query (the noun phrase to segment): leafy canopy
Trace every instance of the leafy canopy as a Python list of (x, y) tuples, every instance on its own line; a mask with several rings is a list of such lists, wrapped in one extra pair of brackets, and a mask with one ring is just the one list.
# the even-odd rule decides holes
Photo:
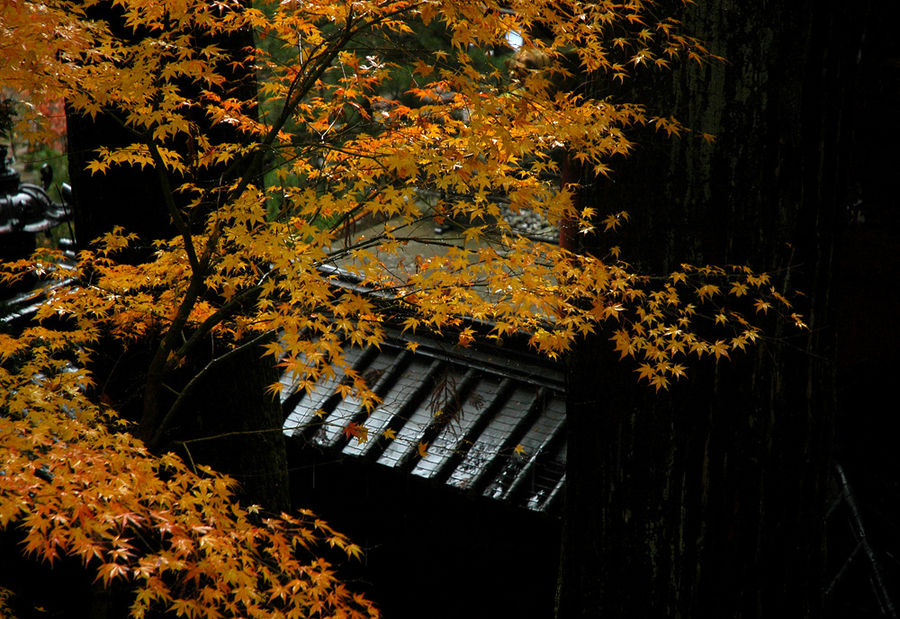
[[(383, 335), (372, 298), (329, 285), (335, 264), (355, 275), (361, 286), (392, 295), (409, 328), (459, 326), (462, 316), (490, 322), (496, 338), (524, 329), (536, 347), (554, 357), (567, 349), (574, 338), (612, 320), (617, 347), (643, 364), (642, 374), (659, 386), (681, 373), (686, 354), (720, 356), (755, 339), (759, 332), (731, 313), (715, 312), (730, 331), (703, 338), (694, 326), (697, 305), (735, 292), (770, 293), (763, 280), (735, 269), (727, 285), (709, 285), (693, 276), (714, 274), (685, 268), (664, 282), (643, 280), (610, 248), (608, 257), (582, 256), (514, 234), (500, 211), (539, 210), (549, 222), (573, 221), (582, 233), (618, 225), (620, 214), (578, 206), (574, 186), (559, 187), (560, 148), (598, 174), (606, 173), (613, 158), (629, 152), (628, 128), (649, 123), (676, 135), (685, 129), (671, 119), (650, 115), (638, 104), (619, 102), (615, 85), (642, 69), (665, 68), (677, 56), (700, 60), (708, 54), (697, 41), (679, 34), (673, 19), (655, 17), (652, 2), (336, 2), (293, 1), (247, 6), (239, 2), (118, 2), (125, 23), (141, 36), (119, 38), (106, 23), (88, 18), (94, 2), (12, 2), (6, 10), (7, 32), (36, 43), (30, 53), (3, 62), (3, 79), (31, 98), (63, 96), (75, 111), (113, 116), (134, 132), (132, 145), (100, 149), (89, 167), (98, 174), (117, 165), (154, 166), (171, 192), (170, 216), (181, 237), (162, 244), (146, 276), (136, 277), (135, 268), (102, 261), (125, 241), (122, 233), (108, 236), (97, 251), (82, 254), (80, 276), (89, 268), (94, 289), (58, 294), (53, 310), (89, 320), (92, 328), (131, 334), (165, 333), (151, 374), (163, 376), (211, 333), (239, 339), (252, 332), (275, 330), (285, 335), (271, 352), (306, 385), (342, 363), (341, 342), (377, 343)], [(547, 59), (547, 69), (508, 73), (484, 63), (482, 50), (509, 51), (507, 33), (520, 33), (524, 46)], [(449, 36), (449, 51), (397, 47), (417, 26), (438, 21)], [(409, 76), (417, 105), (404, 105), (380, 89), (399, 72)], [(419, 224), (433, 215), (466, 225), (454, 239), (424, 234)], [(236, 56), (216, 44), (224, 35), (250, 29), (260, 44)], [(242, 99), (227, 79), (238, 69), (259, 75), (260, 95)], [(204, 132), (211, 125), (235, 128), (239, 139), (217, 143)], [(409, 242), (446, 248), (409, 261)], [(383, 229), (360, 234), (360, 222), (384, 222)], [(224, 167), (221, 186), (199, 180)], [(609, 81), (608, 87), (583, 87), (597, 80)], [(261, 186), (266, 171), (276, 182)]]

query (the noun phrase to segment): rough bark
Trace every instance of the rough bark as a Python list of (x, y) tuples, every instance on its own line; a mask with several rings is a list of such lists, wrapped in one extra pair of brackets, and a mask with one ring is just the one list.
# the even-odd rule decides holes
[(809, 335), (791, 335), (780, 322), (768, 326), (772, 338), (752, 354), (717, 367), (694, 368), (691, 379), (658, 398), (602, 350), (610, 348), (603, 336), (581, 342), (569, 360), (569, 471), (560, 617), (758, 617), (775, 616), (816, 617), (822, 614), (824, 554), (823, 519), (834, 415), (833, 321), (830, 294), (836, 220), (846, 201), (848, 107), (860, 37), (861, 8), (810, 2), (735, 3), (715, 0), (690, 7), (683, 16), (688, 29), (728, 62), (678, 68), (671, 76), (654, 75), (651, 89), (637, 95), (667, 115), (671, 112), (693, 129), (718, 136), (713, 145), (691, 136), (665, 141), (647, 135), (635, 155), (617, 169), (613, 182), (598, 183), (593, 193), (611, 212), (625, 207), (633, 217), (622, 241), (624, 256), (652, 273), (668, 273), (682, 262), (747, 264), (776, 274), (783, 283), (808, 294)]
[(248, 504), (259, 504), (276, 513), (291, 509), (285, 443), (282, 431), (283, 414), (279, 400), (267, 388), (278, 380), (279, 374), (270, 356), (265, 358), (260, 344), (245, 346), (217, 362), (201, 377), (193, 395), (187, 398), (170, 433), (178, 442), (173, 444), (183, 457), (209, 466), (236, 479), (241, 485), (237, 495)]

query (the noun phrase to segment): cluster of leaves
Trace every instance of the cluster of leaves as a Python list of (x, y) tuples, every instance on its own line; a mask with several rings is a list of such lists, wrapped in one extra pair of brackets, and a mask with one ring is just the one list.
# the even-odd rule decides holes
[[(629, 302), (623, 305), (634, 306), (633, 315), (617, 317), (628, 324), (616, 328), (612, 339), (622, 358), (629, 357), (641, 360), (636, 372), (658, 390), (669, 386), (671, 380), (685, 376), (689, 357), (729, 358), (729, 351), (744, 351), (764, 335), (757, 316), (766, 314), (771, 310), (792, 322), (799, 329), (807, 328), (801, 316), (792, 310), (793, 304), (773, 286), (769, 274), (757, 274), (745, 266), (732, 266), (728, 269), (708, 266), (700, 268), (685, 264), (682, 269), (669, 275), (660, 287), (647, 288), (638, 284), (620, 293)], [(748, 307), (744, 312), (738, 310), (743, 306)]]
[(295, 516), (263, 517), (254, 506), (243, 508), (235, 502), (232, 492), (233, 481), (204, 468), (198, 475), (174, 455), (153, 456), (129, 433), (108, 431), (105, 425), (87, 425), (59, 411), (26, 416), (11, 414), (0, 416), (0, 530), (17, 524), (24, 533), (24, 553), (52, 564), (63, 557), (77, 557), (104, 585), (125, 582), (134, 596), (129, 615), (137, 618), (167, 610), (184, 617), (375, 617), (378, 613), (365, 598), (348, 590), (335, 576), (332, 566), (314, 553), (318, 547), (333, 547), (350, 557), (359, 557), (362, 550), (306, 510)]

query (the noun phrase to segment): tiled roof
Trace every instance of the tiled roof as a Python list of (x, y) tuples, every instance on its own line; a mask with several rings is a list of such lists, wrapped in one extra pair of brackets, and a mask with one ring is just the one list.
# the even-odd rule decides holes
[[(414, 337), (418, 345), (415, 354), (405, 348), (409, 338), (396, 332), (379, 348), (351, 348), (346, 351), (355, 371), (365, 376), (383, 402), (369, 414), (355, 397), (341, 398), (337, 389), (344, 377), (341, 373), (319, 381), (309, 393), (290, 391), (291, 376), (284, 376), (285, 434), (299, 439), (309, 446), (338, 451), (348, 457), (360, 458), (472, 493), (537, 511), (551, 511), (560, 498), (565, 479), (565, 402), (562, 372), (558, 367), (536, 357), (499, 348), (485, 349), (458, 348), (437, 340)], [(353, 422), (364, 428), (367, 440), (360, 442), (348, 429)]]

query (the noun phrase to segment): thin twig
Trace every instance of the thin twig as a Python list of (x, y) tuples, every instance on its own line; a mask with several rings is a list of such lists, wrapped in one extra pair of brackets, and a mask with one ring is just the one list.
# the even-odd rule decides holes
[(170, 407), (154, 432), (149, 443), (151, 447), (156, 447), (162, 437), (163, 433), (183, 404), (188, 396), (194, 389), (202, 378), (213, 369), (239, 353), (273, 335), (273, 331), (267, 331), (236, 347), (221, 356), (210, 361), (198, 372), (194, 375), (181, 391), (175, 401)]

